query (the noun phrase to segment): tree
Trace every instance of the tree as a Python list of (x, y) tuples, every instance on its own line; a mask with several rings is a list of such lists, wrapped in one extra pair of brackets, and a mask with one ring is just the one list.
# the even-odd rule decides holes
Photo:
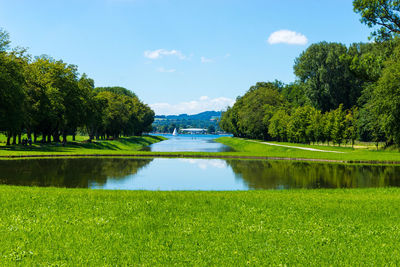
[(400, 18), (399, 14), (400, 10), (400, 1), (396, 0), (353, 0), (353, 7), (355, 12), (361, 15), (361, 22), (365, 24), (371, 28), (378, 26), (380, 28), (373, 32), (370, 36), (376, 37), (377, 40), (387, 40), (391, 38), (400, 34)]
[(4, 52), (9, 49), (10, 39), (9, 40), (9, 35), (6, 31), (1, 28), (0, 29), (0, 52)]
[(312, 115), (315, 109), (310, 106), (305, 106), (303, 107), (299, 107), (294, 110), (289, 120), (287, 128), (288, 128), (288, 137), (289, 141), (293, 142), (302, 143), (309, 143), (313, 140), (309, 130), (311, 123)]
[(270, 136), (278, 140), (279, 141), (287, 141), (287, 130), (290, 117), (284, 109), (278, 109), (274, 114), (270, 120), (268, 130), (268, 134), (269, 132)]
[(24, 113), (23, 106), (25, 99), (25, 94), (24, 90), (25, 86), (24, 69), (25, 59), (17, 56), (17, 54), (5, 52), (8, 47), (9, 42), (8, 35), (5, 31), (0, 30), (0, 131), (6, 132), (7, 138), (7, 145), (10, 145), (10, 138), (13, 137), (13, 144), (16, 144), (16, 135), (20, 133), (23, 125)]
[(280, 92), (292, 107), (304, 106), (305, 105), (310, 104), (308, 99), (305, 93), (305, 84), (298, 81), (296, 81), (296, 82), (283, 86)]
[(216, 130), (214, 125), (209, 125), (207, 129), (207, 133), (211, 134), (216, 132), (214, 131)]
[(338, 43), (334, 43), (320, 42), (322, 43), (313, 44), (297, 58), (296, 57), (294, 68), (295, 73), (305, 85), (304, 89), (306, 95), (310, 100), (311, 104), (324, 112), (332, 109), (336, 109), (341, 103), (346, 108), (350, 108), (357, 104), (357, 99), (361, 94), (362, 88), (362, 84), (350, 69), (350, 63), (347, 54), (347, 49), (345, 45)]
[(324, 113), (323, 117), (324, 133), (324, 140), (327, 141), (327, 142), (329, 146), (329, 142), (332, 141), (333, 137), (332, 133), (334, 125), (335, 119), (334, 113), (335, 112), (332, 111)]
[[(400, 146), (400, 47), (396, 49), (392, 58), (386, 62), (386, 66), (383, 71), (382, 76), (374, 88), (373, 92), (368, 104), (370, 110), (377, 122), (373, 122), (374, 138), (377, 143), (380, 135), (380, 130), (384, 132), (389, 143), (394, 142)], [(379, 126), (374, 124), (379, 123)]]
[[(0, 130), (6, 131), (7, 137), (7, 145), (10, 145), (10, 138), (20, 132), (22, 127), (24, 114), (23, 113), (23, 106), (25, 95), (23, 90), (24, 86), (23, 68), (16, 58), (5, 53), (0, 53), (0, 126)], [(15, 137), (13, 142), (15, 145)]]
[(345, 137), (346, 123), (346, 114), (344, 110), (343, 109), (343, 105), (340, 105), (337, 109), (332, 112), (333, 116), (333, 123), (331, 132), (333, 141), (334, 143), (339, 145), (340, 146), (342, 142)]
[(240, 103), (236, 104), (232, 107), (228, 107), (226, 111), (222, 113), (221, 118), (219, 124), (222, 130), (224, 130), (224, 131), (232, 134), (236, 137), (240, 137), (240, 132), (239, 132), (237, 123), (238, 121), (237, 107)]
[(237, 129), (240, 136), (244, 137), (264, 139), (265, 140), (269, 138), (268, 129), (269, 121), (277, 109), (284, 105), (284, 99), (279, 93), (274, 83), (257, 83), (256, 85), (251, 87), (244, 96), (239, 98), (232, 108), (236, 110), (237, 118)]
[(82, 124), (83, 104), (84, 104), (82, 92), (78, 85), (78, 75), (76, 66), (67, 64), (60, 60), (57, 61), (47, 56), (42, 56), (35, 59), (35, 61), (29, 65), (26, 76), (28, 89), (27, 88), (28, 100), (32, 106), (31, 111), (31, 117), (33, 121), (31, 127), (35, 130), (35, 135), (40, 132), (43, 136), (43, 142), (46, 138), (49, 143), (52, 135), (55, 142), (58, 141), (61, 134), (66, 138), (67, 133), (74, 134), (78, 126)]
[(358, 121), (359, 111), (357, 107), (354, 107), (350, 110), (348, 110), (345, 119), (345, 125), (346, 123), (345, 130), (345, 136), (351, 143), (352, 147), (354, 147), (354, 143), (357, 137), (357, 131)]

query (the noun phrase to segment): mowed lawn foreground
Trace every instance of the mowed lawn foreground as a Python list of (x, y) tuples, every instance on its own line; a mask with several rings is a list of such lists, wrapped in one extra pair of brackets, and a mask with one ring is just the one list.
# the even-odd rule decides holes
[(216, 192), (162, 192), (140, 191), (113, 191), (0, 186), (0, 265), (82, 265), (169, 265), (173, 264), (208, 265), (263, 265), (267, 264), (336, 265), (400, 265), (400, 190), (392, 188), (382, 189), (256, 191)]

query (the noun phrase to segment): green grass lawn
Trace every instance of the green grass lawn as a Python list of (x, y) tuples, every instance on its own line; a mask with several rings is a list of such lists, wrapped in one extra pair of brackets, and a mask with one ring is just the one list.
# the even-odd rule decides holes
[(337, 153), (321, 152), (302, 150), (294, 148), (272, 146), (260, 143), (254, 142), (254, 140), (249, 140), (238, 138), (226, 137), (222, 137), (215, 140), (219, 142), (230, 146), (236, 150), (237, 155), (249, 156), (272, 157), (290, 158), (313, 159), (318, 159), (335, 160), (352, 162), (363, 161), (396, 162), (400, 162), (400, 152), (396, 151), (389, 151), (372, 149), (371, 147), (359, 148), (344, 147), (320, 145), (310, 145), (287, 143), (270, 142), (273, 143), (292, 146), (314, 148), (324, 150), (344, 152), (346, 153)]
[(210, 265), (233, 266), (249, 264), (254, 265), (394, 265), (400, 264), (400, 189), (395, 189), (260, 191), (215, 192), (160, 192), (138, 191), (113, 191), (0, 186), (0, 266), (19, 265), (25, 266), (40, 265), (76, 266), (81, 265), (99, 266), (132, 265)]
[(155, 136), (125, 137), (115, 140), (95, 140), (90, 143), (84, 141), (89, 139), (84, 136), (77, 136), (76, 141), (69, 141), (64, 147), (59, 143), (55, 143), (45, 144), (37, 143), (30, 146), (14, 145), (6, 147), (4, 141), (0, 146), (0, 156), (36, 155), (55, 155), (59, 154), (66, 155), (101, 154), (128, 154), (138, 150), (150, 144), (165, 140), (165, 137)]
[(78, 137), (76, 142), (70, 142), (64, 147), (60, 144), (55, 143), (47, 144), (35, 143), (32, 147), (19, 145), (11, 146), (5, 146), (3, 142), (0, 146), (0, 157), (37, 156), (81, 156), (92, 155), (111, 156), (115, 155), (126, 156), (150, 156), (155, 157), (159, 156), (168, 157), (198, 157), (227, 158), (231, 157), (240, 158), (282, 158), (323, 160), (342, 161), (350, 163), (364, 162), (379, 163), (400, 163), (400, 153), (396, 150), (378, 150), (374, 149), (370, 146), (362, 146), (358, 148), (344, 147), (321, 145), (310, 145), (287, 143), (279, 143), (284, 145), (314, 148), (324, 150), (346, 152), (344, 153), (334, 153), (310, 151), (302, 150), (294, 148), (271, 146), (259, 143), (254, 140), (248, 140), (239, 138), (223, 137), (216, 139), (216, 141), (232, 147), (236, 152), (159, 152), (137, 151), (143, 147), (166, 139), (165, 137), (159, 136), (144, 136), (140, 137), (129, 137), (111, 141), (101, 140), (97, 140), (92, 143), (81, 142), (88, 139), (85, 137)]

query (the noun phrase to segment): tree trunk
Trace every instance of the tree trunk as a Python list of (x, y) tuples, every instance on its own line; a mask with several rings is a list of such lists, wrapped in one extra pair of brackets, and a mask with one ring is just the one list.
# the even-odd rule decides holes
[(37, 141), (37, 134), (38, 133), (34, 132), (34, 143), (38, 142)]
[(74, 132), (72, 135), (72, 140), (75, 141), (75, 138), (76, 134)]
[(16, 145), (17, 135), (15, 134), (13, 134), (13, 140), (12, 145)]
[(18, 136), (18, 144), (22, 144), (21, 139), (21, 133), (19, 133)]
[(51, 134), (48, 134), (47, 139), (47, 143), (51, 143)]
[(11, 134), (9, 131), (7, 134), (7, 141), (6, 145), (9, 146), (10, 146), (11, 142), (10, 144), (11, 138)]

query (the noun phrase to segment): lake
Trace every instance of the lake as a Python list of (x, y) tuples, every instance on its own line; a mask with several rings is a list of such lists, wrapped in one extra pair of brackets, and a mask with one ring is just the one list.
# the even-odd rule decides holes
[(232, 136), (230, 135), (207, 135), (185, 134), (181, 134), (174, 136), (171, 134), (165, 134), (163, 135), (159, 134), (169, 139), (149, 146), (141, 149), (145, 151), (162, 152), (228, 152), (234, 150), (230, 147), (214, 141), (214, 139), (224, 136)]
[(300, 162), (292, 161), (242, 160), (224, 159), (132, 158), (71, 158), (63, 159), (52, 159), (6, 160), (0, 161), (0, 184), (32, 186), (105, 189), (148, 190), (241, 190), (286, 189), (305, 188), (309, 189), (318, 188), (356, 188), (379, 187), (400, 187), (400, 166), (366, 165), (354, 165)]

